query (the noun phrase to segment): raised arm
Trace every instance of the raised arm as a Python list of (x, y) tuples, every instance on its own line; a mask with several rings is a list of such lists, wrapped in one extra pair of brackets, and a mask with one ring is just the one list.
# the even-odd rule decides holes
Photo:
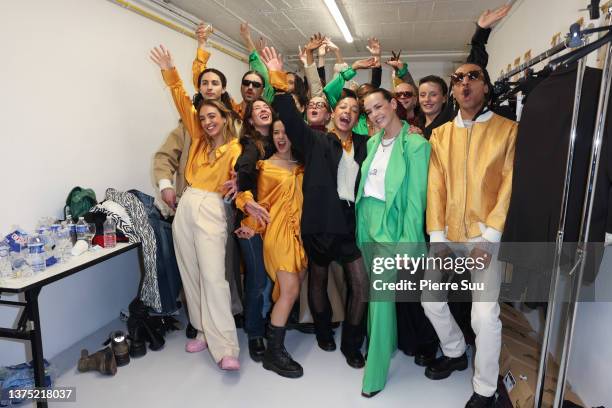
[(263, 59), (271, 74), (271, 81), (274, 88), (281, 93), (276, 94), (273, 104), (273, 108), (283, 123), (293, 148), (305, 158), (309, 156), (313, 144), (318, 138), (327, 136), (310, 128), (306, 123), (297, 109), (292, 94), (286, 93), (287, 87), (286, 72), (283, 71), (283, 66), (281, 57), (272, 47), (263, 49)]
[(170, 89), (175, 105), (180, 115), (184, 125), (193, 139), (199, 139), (202, 133), (197, 112), (193, 106), (191, 99), (185, 90), (183, 84), (177, 71), (170, 53), (162, 44), (160, 47), (155, 47), (151, 52), (150, 56), (151, 60), (159, 66), (162, 71), (162, 75), (166, 84)]
[(412, 85), (416, 89), (418, 89), (408, 69), (408, 64), (404, 63), (400, 58), (401, 50), (396, 54), (393, 50), (392, 53), (393, 57), (385, 62), (388, 65), (393, 69), (392, 78), (392, 83), (393, 89), (401, 83), (408, 83)]
[(260, 56), (260, 51), (265, 45), (265, 40), (261, 36), (258, 42), (261, 48), (258, 49), (252, 39), (248, 22), (244, 22), (240, 24), (240, 35), (246, 48), (250, 51), (249, 58), (249, 69), (257, 72), (263, 76), (265, 84), (264, 85), (264, 90), (262, 96), (268, 103), (271, 103), (274, 97), (274, 90), (270, 83), (270, 80), (268, 71)]
[(368, 44), (367, 48), (376, 62), (372, 68), (370, 84), (375, 88), (379, 88), (381, 84), (382, 80), (382, 70), (380, 62), (381, 53), (381, 49), (380, 42), (377, 38), (373, 37), (368, 39)]
[(476, 30), (471, 40), (471, 50), (466, 62), (479, 64), (486, 68), (488, 61), (488, 54), (486, 50), (486, 45), (491, 32), (491, 28), (507, 15), (513, 5), (506, 5), (492, 11), (485, 9), (478, 20)]
[(207, 68), (207, 64), (210, 57), (210, 53), (205, 48), (209, 36), (212, 31), (212, 27), (201, 22), (197, 27), (196, 32), (195, 32), (198, 45), (195, 58), (192, 64), (192, 78), (195, 91), (198, 92), (200, 85), (198, 81), (200, 74)]
[(343, 71), (326, 85), (323, 91), (325, 94), (331, 109), (334, 109), (342, 93), (345, 83), (350, 80), (356, 75), (356, 71), (360, 69), (367, 69), (372, 67), (375, 63), (375, 59), (372, 57), (367, 59), (355, 61), (352, 66)]

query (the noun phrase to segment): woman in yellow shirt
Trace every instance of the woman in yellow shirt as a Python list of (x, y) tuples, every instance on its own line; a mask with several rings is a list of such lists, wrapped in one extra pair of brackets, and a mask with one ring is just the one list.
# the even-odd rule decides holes
[[(258, 162), (257, 201), (260, 206), (268, 210), (270, 222), (266, 225), (252, 215), (244, 219), (236, 234), (241, 238), (248, 239), (256, 233), (262, 233), (263, 241), (264, 263), (268, 274), (274, 283), (274, 287), (272, 296), (275, 303), (271, 313), (267, 337), (268, 343), (263, 359), (264, 368), (275, 372), (283, 377), (296, 378), (303, 376), (303, 370), (299, 363), (295, 362), (284, 347), (284, 340), (287, 320), (293, 306), (299, 295), (301, 284), (307, 264), (300, 233), (300, 222), (302, 211), (303, 197), (302, 193), (303, 167), (295, 158), (291, 150), (291, 143), (286, 135), (283, 123), (278, 119), (273, 122), (272, 135), (276, 151), (269, 159)], [(253, 200), (253, 196), (247, 191), (239, 194), (238, 200), (247, 202)]]
[(198, 332), (196, 338), (187, 342), (185, 351), (192, 352), (201, 351), (208, 347), (215, 361), (223, 370), (237, 370), (241, 367), (238, 360), (239, 348), (235, 324), (231, 311), (231, 301), (229, 285), (225, 277), (225, 247), (227, 239), (226, 217), (221, 192), (224, 183), (229, 180), (236, 161), (241, 152), (232, 118), (232, 112), (217, 100), (203, 100), (196, 110), (184, 88), (169, 51), (162, 46), (151, 51), (151, 59), (161, 68), (163, 77), (170, 90), (177, 109), (191, 137), (191, 143), (186, 170), (186, 179), (189, 186), (183, 194), (178, 206), (173, 224), (173, 232), (175, 251), (188, 305), (190, 322)]

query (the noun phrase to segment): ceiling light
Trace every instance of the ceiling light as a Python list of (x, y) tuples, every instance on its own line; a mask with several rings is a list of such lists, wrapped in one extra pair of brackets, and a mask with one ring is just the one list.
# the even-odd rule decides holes
[(353, 43), (353, 38), (345, 21), (335, 1), (336, 0), (324, 0), (324, 2), (335, 21), (338, 27), (342, 33), (347, 43)]

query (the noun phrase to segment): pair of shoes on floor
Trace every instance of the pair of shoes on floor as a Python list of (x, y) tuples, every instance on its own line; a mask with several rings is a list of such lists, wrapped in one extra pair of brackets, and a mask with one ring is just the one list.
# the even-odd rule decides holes
[(165, 318), (149, 316), (147, 307), (140, 299), (135, 299), (130, 303), (129, 308), (130, 315), (127, 322), (128, 336), (131, 342), (130, 347), (130, 356), (134, 358), (140, 357), (146, 354), (147, 342), (151, 351), (157, 351), (163, 348), (165, 343), (164, 336), (167, 331), (176, 329), (175, 321), (177, 325), (179, 323), (172, 317)]
[(250, 338), (248, 342), (249, 354), (252, 360), (256, 362), (262, 362), (266, 349), (263, 337), (254, 337)]

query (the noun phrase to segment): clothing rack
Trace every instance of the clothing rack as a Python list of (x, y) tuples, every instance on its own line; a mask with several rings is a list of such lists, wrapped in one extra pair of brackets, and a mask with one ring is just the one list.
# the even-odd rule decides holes
[(546, 322), (540, 358), (534, 406), (539, 408), (542, 404), (545, 380), (547, 372), (547, 359), (553, 323), (556, 319), (557, 309), (564, 305), (559, 300), (559, 293), (561, 289), (561, 259), (570, 188), (575, 145), (582, 88), (587, 56), (592, 52), (603, 47), (607, 47), (601, 83), (591, 154), (587, 187), (583, 202), (583, 208), (580, 226), (580, 233), (575, 254), (574, 263), (568, 274), (571, 290), (567, 311), (561, 321), (567, 322), (563, 334), (563, 346), (553, 407), (560, 407), (564, 401), (565, 386), (578, 305), (588, 249), (587, 247), (601, 152), (601, 145), (605, 128), (612, 76), (612, 31), (598, 40), (552, 62), (552, 64), (568, 64), (578, 61), (578, 68), (569, 144), (566, 165), (564, 187), (553, 264), (553, 280), (550, 289)]

